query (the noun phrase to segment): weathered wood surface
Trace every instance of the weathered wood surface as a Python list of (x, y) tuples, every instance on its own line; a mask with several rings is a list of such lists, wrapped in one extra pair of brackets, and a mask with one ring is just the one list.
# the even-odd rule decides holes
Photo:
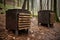
[[(18, 28), (19, 30), (26, 29), (30, 28), (30, 23), (31, 25), (30, 19), (30, 17), (31, 19), (30, 14), (28, 13), (19, 13), (18, 18)], [(29, 14), (28, 16), (27, 14), (28, 14)], [(20, 22), (19, 23), (19, 21), (20, 21)]]

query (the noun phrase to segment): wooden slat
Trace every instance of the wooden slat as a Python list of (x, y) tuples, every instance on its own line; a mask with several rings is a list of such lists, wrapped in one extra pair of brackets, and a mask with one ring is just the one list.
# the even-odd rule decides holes
[(31, 15), (28, 13), (19, 13), (19, 15)]
[(29, 15), (18, 15), (21, 16), (31, 16)]
[[(17, 18), (19, 19), (23, 19), (23, 20), (28, 18)], [(30, 18), (27, 19), (30, 20)]]
[(30, 26), (30, 17), (31, 19), (30, 14), (26, 13), (19, 13), (19, 14), (18, 18), (19, 16), (18, 21), (18, 28), (19, 30), (24, 29), (28, 29)]
[(23, 26), (27, 25), (30, 26), (30, 24), (18, 24), (18, 26)]
[(20, 24), (31, 24), (29, 23), (17, 23)]
[(20, 22), (31, 22), (29, 21), (17, 21)]
[(20, 25), (30, 25), (30, 23), (24, 23), (26, 24), (22, 23), (17, 24)]
[(20, 24), (22, 23), (18, 24), (19, 25), (31, 25), (29, 24), (22, 24), (24, 23)]
[[(26, 27), (30, 25), (20, 25), (23, 27), (23, 26)], [(18, 26), (20, 26), (19, 24)]]
[(18, 14), (21, 15), (31, 15), (29, 14)]
[(19, 18), (30, 18), (30, 16), (19, 16)]
[(18, 20), (30, 20), (30, 18), (18, 18)]
[(18, 28), (20, 30), (25, 29), (29, 29), (29, 27), (25, 27), (21, 28), (22, 27)]

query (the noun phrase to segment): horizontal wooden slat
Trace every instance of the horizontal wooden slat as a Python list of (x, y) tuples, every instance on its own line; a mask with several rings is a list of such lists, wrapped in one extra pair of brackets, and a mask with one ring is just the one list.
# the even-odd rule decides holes
[(19, 13), (19, 15), (31, 15), (28, 13)]
[(25, 17), (32, 17), (29, 15), (18, 15), (18, 17), (22, 16), (21, 17), (27, 16)]
[(18, 21), (18, 23), (27, 23), (32, 22), (27, 20), (26, 21), (24, 20), (26, 22), (24, 22), (21, 20), (22, 21)]
[(20, 24), (31, 24), (29, 23), (17, 23)]
[(20, 23), (31, 23), (29, 22), (17, 22)]
[(19, 16), (19, 18), (32, 18), (29, 16)]
[(27, 17), (31, 15), (18, 15), (21, 16), (27, 16)]
[(30, 20), (30, 18), (18, 18), (18, 20)]
[(29, 28), (31, 23), (29, 22), (31, 22), (30, 19), (31, 18), (30, 14), (26, 13), (19, 13), (18, 18), (18, 28), (19, 30), (24, 29), (28, 29)]
[(18, 22), (21, 21), (31, 21), (28, 19), (19, 19)]
[(22, 23), (18, 23), (19, 25), (26, 25), (31, 24), (28, 22), (29, 23), (25, 22), (26, 23), (24, 24), (24, 22)]
[(22, 25), (24, 24), (20, 25), (17, 26), (30, 26), (30, 24), (26, 25)]
[(30, 17), (30, 14), (19, 14), (19, 16), (22, 15), (26, 16), (24, 15), (29, 15)]
[(31, 22), (29, 21), (17, 21), (20, 22)]
[(19, 26), (19, 28), (29, 27), (31, 26)]
[(26, 19), (30, 20), (30, 18), (17, 18), (20, 19), (24, 19), (22, 20)]
[(29, 27), (25, 27), (21, 28), (22, 27), (18, 28), (18, 30), (27, 29), (29, 29)]

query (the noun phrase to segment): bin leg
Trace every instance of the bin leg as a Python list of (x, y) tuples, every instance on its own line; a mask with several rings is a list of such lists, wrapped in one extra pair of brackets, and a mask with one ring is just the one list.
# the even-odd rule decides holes
[(28, 29), (25, 29), (25, 30), (28, 35)]
[(48, 24), (48, 27), (50, 27), (50, 24)]
[(51, 27), (53, 27), (53, 24), (50, 24)]
[(18, 35), (18, 30), (15, 30), (15, 34)]

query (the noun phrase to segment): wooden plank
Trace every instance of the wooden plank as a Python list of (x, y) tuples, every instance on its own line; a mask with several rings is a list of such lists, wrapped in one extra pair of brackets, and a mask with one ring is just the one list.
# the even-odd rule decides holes
[(21, 25), (22, 24), (30, 24), (30, 22), (28, 23), (17, 23)]
[(31, 27), (29, 25), (27, 26), (19, 26), (20, 28), (27, 27)]
[(18, 15), (21, 16), (31, 16), (29, 15)]
[(28, 18), (19, 18), (19, 21), (22, 21), (24, 20), (27, 21), (25, 20), (30, 21), (30, 19)]
[(19, 16), (19, 18), (30, 18), (30, 16)]
[(22, 28), (17, 28), (20, 30), (25, 29), (29, 29), (29, 27), (26, 27)]
[(18, 23), (29, 23), (31, 21), (18, 21)]
[(29, 13), (19, 13), (19, 15), (25, 15), (23, 14), (27, 15), (31, 13)]

